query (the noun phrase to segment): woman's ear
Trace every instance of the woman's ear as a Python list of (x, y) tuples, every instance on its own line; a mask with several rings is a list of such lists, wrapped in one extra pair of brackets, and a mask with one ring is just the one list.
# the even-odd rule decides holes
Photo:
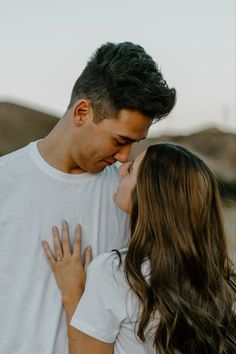
[(92, 112), (92, 110), (91, 103), (86, 99), (80, 99), (74, 104), (73, 113), (73, 118), (74, 124), (78, 127), (82, 126), (85, 122), (88, 117)]

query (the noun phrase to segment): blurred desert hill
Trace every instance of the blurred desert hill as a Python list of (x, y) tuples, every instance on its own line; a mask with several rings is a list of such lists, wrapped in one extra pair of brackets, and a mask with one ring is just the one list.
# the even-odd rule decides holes
[(211, 128), (186, 136), (162, 136), (155, 138), (146, 139), (133, 145), (130, 158), (132, 159), (150, 145), (160, 142), (168, 141), (182, 145), (188, 148), (199, 156), (209, 165), (216, 175), (219, 182), (220, 189), (222, 198), (224, 202), (223, 205), (225, 227), (227, 238), (228, 248), (236, 269), (236, 134), (228, 133), (224, 133), (215, 128)]
[[(236, 135), (232, 133), (224, 133), (215, 128), (211, 128), (187, 136), (183, 135), (175, 136), (162, 136), (154, 138), (149, 138), (141, 142), (134, 145), (131, 154), (132, 158), (152, 144), (163, 141), (171, 141), (185, 146), (198, 154), (209, 164), (221, 181), (232, 187), (231, 192), (236, 195), (236, 171)], [(58, 121), (58, 117), (53, 116), (39, 111), (16, 104), (7, 102), (0, 102), (0, 155), (4, 155), (21, 147), (32, 141), (39, 139), (47, 135)]]
[(230, 192), (231, 197), (236, 198), (236, 134), (223, 132), (215, 128), (210, 128), (205, 130), (197, 132), (187, 136), (183, 135), (175, 136), (165, 135), (155, 138), (150, 138), (135, 144), (134, 145), (131, 154), (131, 158), (132, 158), (144, 150), (150, 145), (160, 142), (164, 142), (166, 141), (176, 143), (184, 146), (194, 152), (204, 160), (211, 168), (214, 171), (218, 178)]
[(48, 133), (58, 121), (57, 117), (47, 114), (41, 112), (33, 109), (22, 106), (17, 104), (5, 102), (0, 102), (0, 156), (4, 155), (17, 149), (28, 144), (30, 142), (42, 138), (48, 134)]
[[(149, 138), (139, 143), (134, 144), (130, 157), (131, 159), (150, 145), (163, 141), (169, 141), (183, 145), (190, 149), (199, 155), (208, 163), (215, 173), (220, 181), (222, 186), (223, 196), (225, 200), (231, 200), (231, 203), (225, 203), (225, 208), (224, 213), (228, 237), (229, 247), (236, 263), (236, 234), (235, 236), (236, 224), (236, 135), (232, 133), (224, 133), (215, 128), (211, 128), (187, 136), (183, 135), (175, 136), (163, 136), (155, 138)], [(7, 102), (0, 102), (0, 156), (8, 153), (22, 147), (30, 142), (45, 137), (58, 121), (58, 117), (43, 113), (39, 111), (16, 104)]]

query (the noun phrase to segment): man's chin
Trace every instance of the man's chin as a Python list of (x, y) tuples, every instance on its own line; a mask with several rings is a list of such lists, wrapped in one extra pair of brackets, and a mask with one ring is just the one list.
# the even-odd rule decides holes
[(103, 171), (106, 167), (110, 166), (114, 163), (116, 162), (111, 162), (104, 160), (102, 160), (100, 161), (95, 165), (95, 164), (92, 166), (87, 166), (87, 172), (92, 173), (98, 173)]
[(89, 168), (88, 167), (87, 172), (92, 173), (98, 173), (103, 171), (107, 166), (97, 166), (95, 167), (96, 166)]

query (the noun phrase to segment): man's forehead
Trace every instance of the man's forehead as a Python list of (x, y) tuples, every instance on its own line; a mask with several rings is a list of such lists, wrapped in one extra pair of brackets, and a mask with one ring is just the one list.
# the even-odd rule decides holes
[(148, 132), (149, 127), (151, 126), (152, 120), (146, 117), (141, 113), (136, 111), (126, 110), (121, 110), (118, 118), (108, 118), (101, 121), (102, 124), (109, 133), (114, 137), (124, 142), (131, 143), (141, 140), (145, 138)]
[(114, 130), (116, 133), (120, 138), (128, 140), (128, 139), (132, 140), (143, 139), (146, 137), (148, 130), (152, 123), (151, 119), (147, 119), (139, 117), (135, 118), (134, 116), (133, 119), (127, 120), (129, 119), (120, 119), (116, 120), (114, 125), (113, 126)]

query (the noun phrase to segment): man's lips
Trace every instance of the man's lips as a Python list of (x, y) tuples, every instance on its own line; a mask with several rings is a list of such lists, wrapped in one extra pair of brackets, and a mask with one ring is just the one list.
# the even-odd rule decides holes
[(104, 159), (105, 162), (109, 165), (111, 165), (115, 163), (117, 161), (115, 159), (111, 160)]

